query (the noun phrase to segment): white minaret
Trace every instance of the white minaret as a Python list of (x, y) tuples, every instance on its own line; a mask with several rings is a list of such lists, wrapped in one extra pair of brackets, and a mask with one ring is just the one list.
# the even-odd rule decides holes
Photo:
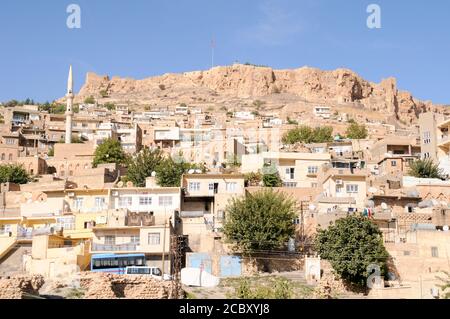
[(73, 105), (73, 101), (74, 97), (73, 90), (73, 83), (72, 66), (70, 66), (69, 73), (67, 90), (66, 99), (67, 97), (66, 118), (65, 143), (67, 144), (71, 144), (72, 132), (72, 125)]

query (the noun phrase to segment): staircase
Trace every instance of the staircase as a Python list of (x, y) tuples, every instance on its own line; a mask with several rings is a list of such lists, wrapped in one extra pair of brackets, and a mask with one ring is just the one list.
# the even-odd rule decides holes
[(22, 262), (23, 264), (22, 256), (27, 253), (31, 253), (31, 244), (15, 244), (15, 242), (13, 246), (0, 260), (0, 276), (9, 276), (23, 273), (23, 268)]

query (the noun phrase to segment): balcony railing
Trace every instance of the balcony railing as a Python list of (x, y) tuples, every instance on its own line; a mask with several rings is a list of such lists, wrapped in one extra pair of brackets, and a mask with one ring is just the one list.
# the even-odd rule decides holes
[(103, 244), (93, 243), (92, 246), (92, 251), (137, 251), (138, 243), (117, 244)]

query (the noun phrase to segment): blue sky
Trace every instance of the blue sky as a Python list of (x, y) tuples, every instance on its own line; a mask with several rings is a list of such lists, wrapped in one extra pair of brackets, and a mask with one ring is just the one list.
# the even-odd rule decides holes
[[(275, 68), (297, 68), (305, 65), (329, 70), (341, 67), (350, 68), (368, 80), (378, 82), (385, 77), (396, 76), (400, 88), (411, 91), (416, 97), (450, 105), (450, 23), (450, 2), (446, 0), (367, 0), (159, 0), (41, 0), (3, 0), (0, 5), (0, 100), (33, 98), (38, 101), (52, 100), (64, 96), (69, 63), (74, 65), (76, 91), (83, 85), (86, 72), (91, 71), (101, 74), (125, 76), (140, 78), (167, 73), (208, 69), (211, 64), (211, 38), (216, 38), (215, 65), (228, 65), (235, 61), (268, 65)], [(372, 3), (380, 4), (382, 11), (382, 29), (368, 29), (366, 7)], [(68, 29), (66, 8), (71, 2), (81, 6), (81, 29)]]

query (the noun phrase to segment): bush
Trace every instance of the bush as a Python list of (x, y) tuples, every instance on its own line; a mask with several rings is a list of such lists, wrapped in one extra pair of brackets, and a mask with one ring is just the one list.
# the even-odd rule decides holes
[(235, 291), (236, 298), (241, 299), (293, 299), (293, 286), (287, 279), (278, 277), (274, 279), (271, 277), (265, 285), (259, 285), (253, 288), (252, 288), (248, 279), (244, 278), (240, 279), (239, 285)]
[(166, 90), (166, 86), (164, 84), (160, 84), (159, 87), (159, 89), (163, 91)]
[(94, 97), (92, 96), (85, 98), (84, 103), (87, 104), (95, 104), (95, 102), (96, 102)]
[(425, 159), (421, 160), (417, 160), (412, 163), (411, 162), (409, 174), (414, 177), (421, 178), (434, 178), (445, 179), (443, 172), (443, 170), (439, 168), (438, 164), (437, 163), (436, 165), (432, 159)]

